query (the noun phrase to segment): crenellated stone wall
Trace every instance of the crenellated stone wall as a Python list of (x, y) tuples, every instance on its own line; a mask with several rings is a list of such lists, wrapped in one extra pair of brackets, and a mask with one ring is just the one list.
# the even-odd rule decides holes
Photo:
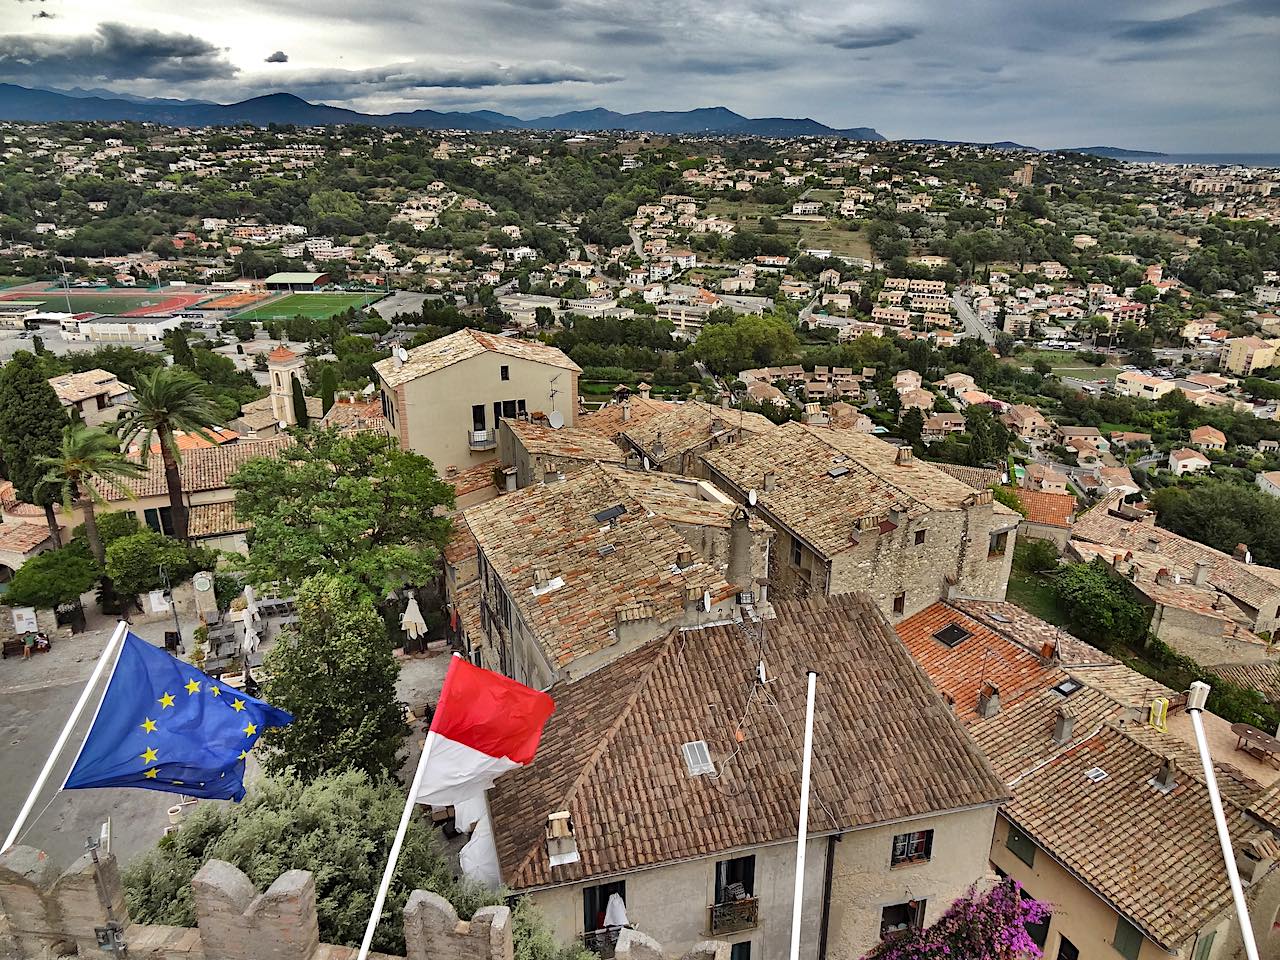
[[(98, 947), (96, 930), (109, 925), (104, 896), (122, 930), (131, 960), (355, 960), (356, 949), (320, 943), (314, 880), (308, 871), (290, 870), (278, 878), (261, 894), (243, 872), (225, 861), (210, 860), (192, 880), (197, 928), (187, 928), (133, 923), (128, 919), (119, 869), (113, 856), (101, 855), (97, 872), (88, 853), (61, 874), (42, 851), (18, 845), (0, 857), (0, 960), (51, 960), (58, 957), (103, 957), (112, 955)], [(512, 918), (507, 906), (484, 906), (468, 921), (461, 921), (452, 905), (434, 892), (413, 891), (405, 907), (406, 960), (514, 960)], [(626, 930), (619, 939), (616, 956), (622, 960), (666, 960), (660, 946), (642, 933)], [(729, 960), (729, 946), (718, 941), (698, 944), (684, 960)], [(399, 960), (374, 953), (375, 960)]]

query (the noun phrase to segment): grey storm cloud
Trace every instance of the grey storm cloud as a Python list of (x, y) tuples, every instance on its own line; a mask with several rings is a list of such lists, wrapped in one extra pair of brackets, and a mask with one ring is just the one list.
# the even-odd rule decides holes
[(289, 75), (273, 76), (272, 85), (284, 84), (292, 91), (302, 95), (335, 99), (365, 95), (374, 92), (391, 92), (424, 89), (481, 89), (495, 87), (541, 86), (570, 82), (596, 84), (614, 83), (623, 79), (620, 75), (586, 70), (575, 66), (545, 62), (518, 65), (480, 64), (449, 68), (444, 67), (430, 68), (416, 63), (396, 64), (358, 70), (300, 71)]
[(265, 58), (264, 62), (271, 63), (287, 63), (289, 59), (288, 55), (282, 51), (277, 50)]
[(1273, 18), (1280, 17), (1280, 3), (1275, 0), (1237, 0), (1229, 3), (1206, 7), (1177, 16), (1141, 21), (1124, 21), (1117, 35), (1121, 39), (1151, 43), (1192, 40), (1202, 37), (1238, 19), (1251, 16)]
[(170, 33), (118, 23), (102, 23), (93, 34), (71, 37), (36, 35), (0, 35), (0, 77), (38, 77), (43, 82), (65, 82), (71, 80), (125, 80), (150, 79), (174, 82), (199, 81), (233, 77), (238, 70), (225, 56), (224, 51), (205, 40), (190, 34)]
[(821, 41), (842, 50), (857, 50), (891, 46), (912, 39), (920, 33), (916, 27), (903, 25), (870, 28), (852, 27), (839, 28), (831, 34)]

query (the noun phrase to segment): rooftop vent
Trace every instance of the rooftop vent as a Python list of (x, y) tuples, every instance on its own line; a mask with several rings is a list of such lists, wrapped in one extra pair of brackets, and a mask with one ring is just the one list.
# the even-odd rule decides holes
[(606, 544), (598, 549), (599, 556), (604, 557), (610, 556), (616, 552), (616, 547), (612, 544)]
[(607, 523), (611, 523), (619, 517), (627, 512), (625, 505), (619, 504), (594, 514), (594, 519), (603, 524)]
[(831, 468), (827, 471), (828, 475), (833, 478), (837, 478), (845, 475), (849, 473), (849, 468), (845, 466), (837, 466)]
[(1107, 779), (1109, 775), (1106, 771), (1099, 767), (1095, 767), (1086, 771), (1084, 775), (1091, 783), (1099, 783)]
[(954, 648), (966, 639), (972, 636), (971, 632), (958, 624), (952, 623), (933, 634), (933, 638), (950, 648)]
[(1012, 622), (1011, 618), (1001, 613), (991, 613), (990, 615), (991, 619), (1001, 623), (1005, 623), (1007, 624)]
[(1165, 794), (1171, 793), (1176, 786), (1177, 768), (1176, 758), (1170, 754), (1163, 757), (1161, 766), (1156, 776), (1151, 782), (1158, 792)]
[(682, 751), (689, 777), (695, 777), (715, 773), (715, 767), (712, 761), (707, 744), (703, 739), (683, 744)]

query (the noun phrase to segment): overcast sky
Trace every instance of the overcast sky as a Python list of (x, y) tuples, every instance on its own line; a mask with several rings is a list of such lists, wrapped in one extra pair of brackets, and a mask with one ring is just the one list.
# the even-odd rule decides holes
[(1102, 144), (1170, 151), (1280, 151), (1280, 0), (715, 0), (111, 0), (0, 0), (0, 81), (43, 87), (95, 87), (149, 96), (192, 97), (228, 102), (276, 90), (369, 112), (409, 109), (492, 109), (524, 117), (599, 106), (625, 111), (723, 105), (749, 116), (809, 116), (836, 127), (873, 126), (886, 136), (1017, 141), (1046, 148)]

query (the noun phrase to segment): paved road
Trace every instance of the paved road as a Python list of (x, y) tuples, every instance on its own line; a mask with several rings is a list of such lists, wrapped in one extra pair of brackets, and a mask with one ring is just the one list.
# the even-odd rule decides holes
[(979, 338), (989, 344), (994, 343), (994, 332), (989, 326), (981, 322), (973, 308), (958, 291), (953, 294), (953, 301), (967, 336)]

